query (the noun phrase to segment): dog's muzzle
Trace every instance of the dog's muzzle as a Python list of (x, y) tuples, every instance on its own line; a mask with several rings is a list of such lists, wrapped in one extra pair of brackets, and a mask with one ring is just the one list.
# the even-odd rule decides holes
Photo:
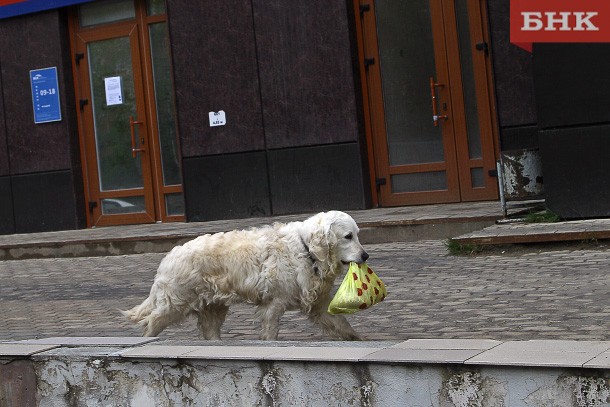
[(354, 260), (348, 261), (342, 260), (341, 262), (346, 265), (352, 262), (354, 262), (360, 265), (366, 262), (366, 260), (370, 257), (368, 253), (364, 251), (360, 254), (360, 260)]

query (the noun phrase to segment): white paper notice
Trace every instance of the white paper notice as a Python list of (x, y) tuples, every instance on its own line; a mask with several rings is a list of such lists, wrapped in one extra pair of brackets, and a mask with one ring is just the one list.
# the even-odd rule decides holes
[(106, 102), (108, 106), (115, 105), (119, 105), (123, 103), (122, 91), (121, 82), (121, 76), (111, 77), (104, 78), (105, 86)]
[(210, 125), (211, 127), (216, 126), (221, 126), (226, 124), (226, 116), (224, 111), (222, 110), (221, 110), (217, 112), (209, 112), (209, 119)]

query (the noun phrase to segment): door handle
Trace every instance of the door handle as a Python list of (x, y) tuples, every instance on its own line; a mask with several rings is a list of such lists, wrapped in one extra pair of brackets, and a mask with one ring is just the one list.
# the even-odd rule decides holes
[(439, 119), (447, 120), (449, 115), (439, 115), (437, 110), (436, 95), (436, 88), (445, 86), (444, 84), (435, 82), (432, 76), (429, 78), (430, 84), (430, 88), (432, 105), (433, 119), (434, 126), (437, 127)]
[[(135, 125), (139, 125), (143, 124), (143, 122), (134, 120), (133, 116), (130, 116), (130, 130), (131, 134), (132, 152), (132, 156), (135, 158), (139, 152), (143, 152), (146, 150), (142, 148), (136, 148), (135, 139)], [(140, 143), (140, 147), (142, 143)]]

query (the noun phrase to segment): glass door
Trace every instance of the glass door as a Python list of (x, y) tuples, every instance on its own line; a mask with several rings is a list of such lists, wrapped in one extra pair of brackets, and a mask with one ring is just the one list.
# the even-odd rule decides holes
[(478, 51), (471, 32), (473, 22), (470, 0), (373, 0), (354, 2), (359, 11), (360, 51), (363, 55), (364, 87), (369, 144), (372, 151), (378, 202), (383, 206), (453, 202), (481, 199), (493, 199), (497, 197), (496, 179), (487, 171), (495, 169), (494, 134), (490, 117), (490, 98), (480, 91), (480, 86), (487, 86), (487, 70), (474, 71), (482, 62), (484, 68), (486, 55)]
[[(453, 127), (447, 122), (453, 117), (447, 60), (444, 28), (441, 23), (433, 27), (433, 22), (442, 21), (442, 13), (437, 2), (420, 1), (377, 1), (375, 8), (378, 29), (379, 61), (385, 118), (385, 143), (380, 143), (379, 148), (388, 150), (384, 154), (385, 190), (395, 194), (411, 194), (411, 200), (417, 203), (455, 201), (459, 199), (458, 180), (455, 163)], [(437, 117), (433, 118), (433, 107)]]
[(89, 226), (180, 220), (184, 220), (184, 211), (172, 87), (169, 43), (164, 11), (164, 2), (155, 1), (147, 2), (128, 0), (106, 0), (81, 5), (72, 20), (74, 63), (79, 111), (79, 129), (89, 215)]

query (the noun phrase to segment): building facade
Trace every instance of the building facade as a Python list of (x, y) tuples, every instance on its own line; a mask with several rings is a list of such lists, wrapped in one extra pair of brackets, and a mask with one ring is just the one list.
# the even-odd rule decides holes
[[(496, 161), (503, 152), (537, 149), (539, 132), (534, 82), (534, 56), (509, 43), (509, 0), (419, 0), (415, 1), (317, 0), (302, 2), (247, 0), (199, 1), (175, 0), (108, 0), (55, 2), (50, 10), (35, 0), (11, 1), (0, 9), (0, 173), (0, 234), (21, 233), (133, 223), (207, 220), (319, 211), (498, 199)], [(37, 112), (53, 108), (44, 77), (34, 75), (45, 68), (54, 68), (60, 116), (37, 121)]]

